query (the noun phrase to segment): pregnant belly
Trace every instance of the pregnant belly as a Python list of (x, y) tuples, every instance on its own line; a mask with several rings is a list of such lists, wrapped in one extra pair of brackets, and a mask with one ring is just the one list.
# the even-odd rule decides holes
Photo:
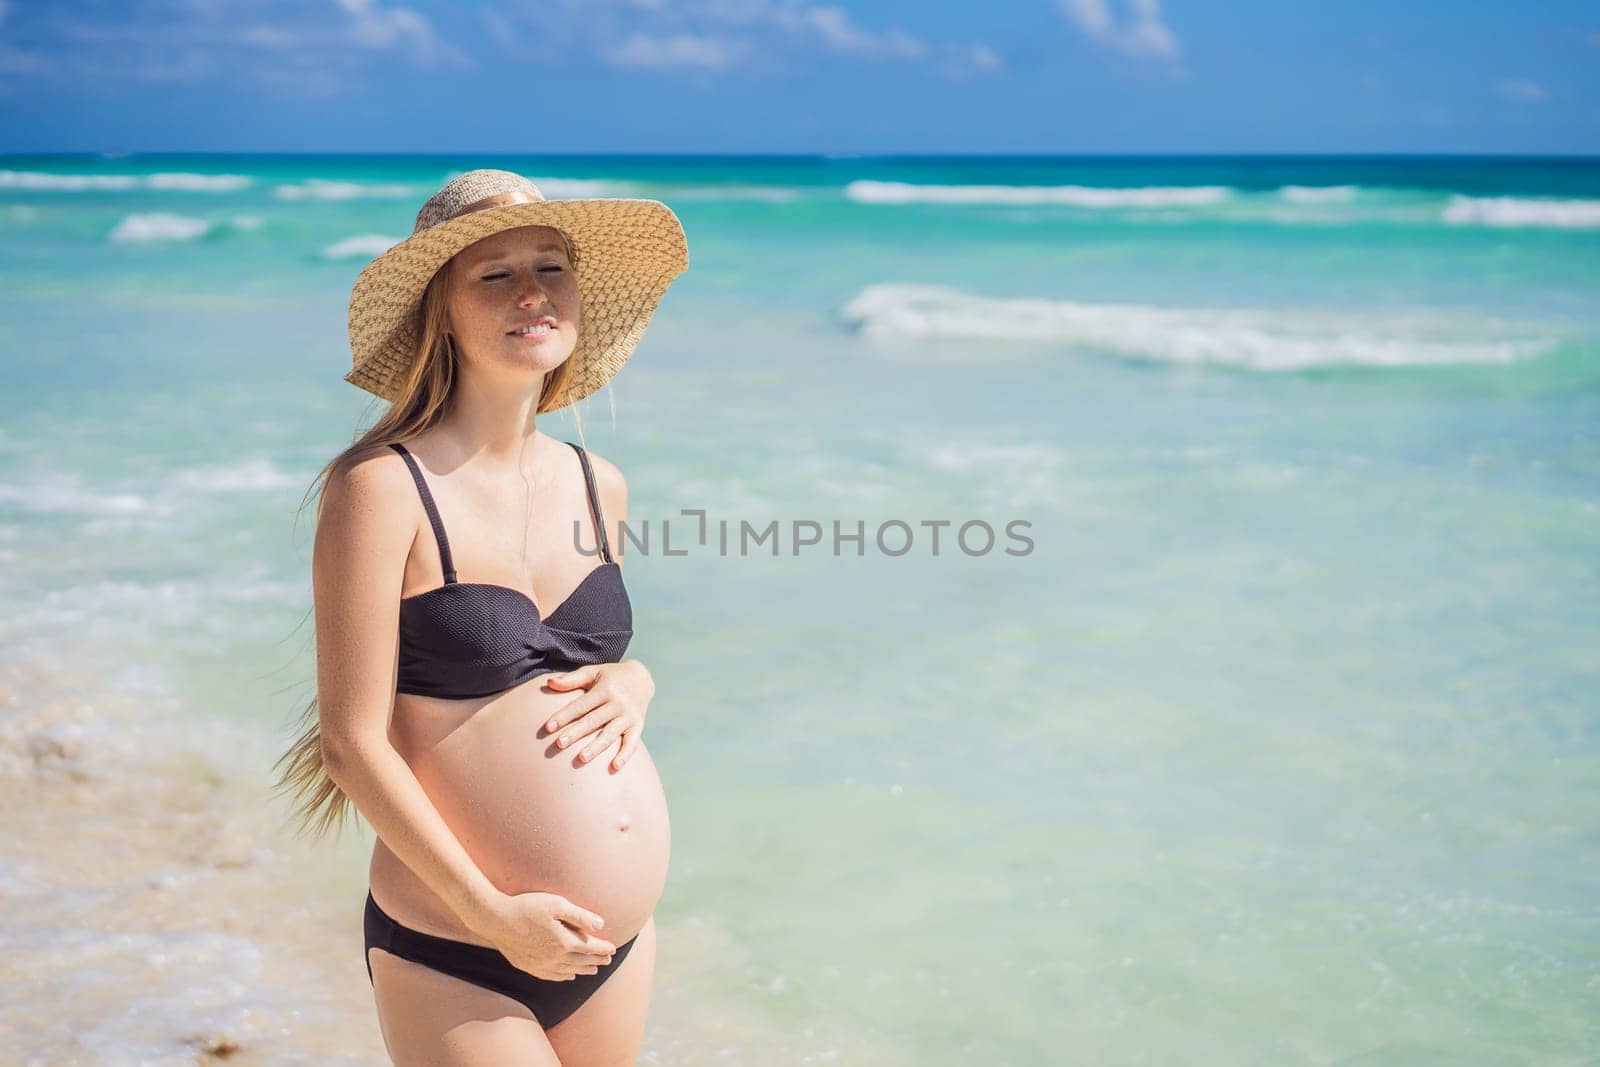
[[(402, 693), (397, 699), (390, 737), (449, 827), (489, 880), (504, 893), (555, 892), (605, 919), (603, 936), (619, 945), (643, 928), (665, 886), (670, 848), (670, 826), (661, 781), (642, 743), (618, 772), (610, 767), (621, 743), (614, 739), (588, 761), (579, 763), (576, 755), (593, 741), (592, 733), (559, 750), (554, 736), (541, 736), (544, 722), (578, 694), (545, 691), (536, 678), (518, 688), (481, 701), (437, 700)], [(374, 896), (397, 920), (425, 932), (481, 944), (454, 912), (379, 841), (374, 850), (371, 879)]]

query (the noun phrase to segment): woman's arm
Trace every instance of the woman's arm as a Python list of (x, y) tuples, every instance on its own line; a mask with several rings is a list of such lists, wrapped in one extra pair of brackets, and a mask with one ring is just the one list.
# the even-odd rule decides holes
[(388, 736), (396, 684), (399, 603), (407, 557), (419, 528), (407, 499), (416, 489), (399, 455), (387, 448), (360, 457), (331, 474), (326, 485), (314, 544), (313, 569), (321, 746), (326, 772), (362, 814), (387, 846), (472, 928), (473, 920), (500, 894), (455, 837)]

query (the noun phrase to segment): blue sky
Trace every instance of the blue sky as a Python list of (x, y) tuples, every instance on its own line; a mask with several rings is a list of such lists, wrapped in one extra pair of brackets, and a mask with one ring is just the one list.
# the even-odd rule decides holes
[(832, 3), (803, 0), (564, 0), (434, 3), (388, 0), (0, 0), (0, 151), (150, 151), (637, 153), (1191, 153), (1333, 152), (1600, 153), (1600, 4), (1570, 0), (1523, 2), (1381, 0), (1314, 5), (1258, 0), (1011, 0), (982, 4), (919, 0)]

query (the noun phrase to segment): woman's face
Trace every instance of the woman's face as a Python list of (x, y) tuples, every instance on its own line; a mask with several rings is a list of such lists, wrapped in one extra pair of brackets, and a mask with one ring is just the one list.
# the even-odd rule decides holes
[(576, 276), (555, 228), (532, 226), (503, 231), (468, 246), (451, 260), (448, 315), (460, 359), (474, 372), (536, 381), (569, 358), (577, 345), (580, 309)]

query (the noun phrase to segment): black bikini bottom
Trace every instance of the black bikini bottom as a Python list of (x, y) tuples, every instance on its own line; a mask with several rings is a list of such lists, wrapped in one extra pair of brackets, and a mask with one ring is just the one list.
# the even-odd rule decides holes
[[(379, 948), (394, 955), (507, 996), (525, 1005), (547, 1031), (579, 1008), (599, 988), (628, 955), (638, 935), (618, 947), (609, 963), (601, 966), (596, 974), (580, 974), (568, 981), (542, 980), (512, 965), (504, 955), (493, 948), (435, 936), (401, 925), (380, 909), (369, 891), (364, 916), (365, 949)], [(366, 965), (372, 982), (370, 955)]]

